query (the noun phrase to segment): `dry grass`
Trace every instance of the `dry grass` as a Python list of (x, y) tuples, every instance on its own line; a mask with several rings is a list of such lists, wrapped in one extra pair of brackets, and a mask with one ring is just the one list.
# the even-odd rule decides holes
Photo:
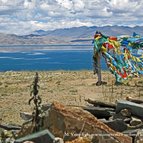
[[(136, 78), (129, 82), (129, 85), (114, 85), (115, 80), (113, 75), (108, 72), (103, 72), (103, 80), (108, 82), (107, 84), (99, 87), (95, 86), (95, 83), (97, 79), (96, 76), (94, 76), (92, 71), (49, 71), (43, 72), (38, 72), (40, 77), (39, 86), (40, 84), (39, 94), (43, 100), (43, 104), (50, 103), (56, 100), (66, 105), (84, 105), (88, 104), (83, 99), (91, 98), (100, 100), (104, 101), (115, 102), (116, 100), (125, 98), (127, 96), (143, 98), (143, 77), (139, 78)], [(28, 105), (28, 101), (30, 97), (30, 86), (33, 81), (36, 72), (1, 72), (0, 75), (0, 118), (2, 123), (13, 123), (20, 124), (23, 122), (19, 116), (19, 112), (28, 112), (32, 111), (33, 107)]]

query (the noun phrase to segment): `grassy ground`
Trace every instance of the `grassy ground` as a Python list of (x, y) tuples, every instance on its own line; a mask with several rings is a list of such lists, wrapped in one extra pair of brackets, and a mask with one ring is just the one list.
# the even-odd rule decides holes
[[(107, 85), (99, 86), (101, 87), (95, 85), (97, 78), (95, 74), (94, 76), (92, 71), (47, 71), (45, 72), (38, 72), (40, 77), (39, 86), (40, 84), (39, 95), (41, 96), (43, 104), (50, 103), (54, 101), (58, 101), (66, 105), (85, 105), (87, 104), (84, 100), (88, 98), (97, 99), (103, 101), (115, 102), (116, 100), (125, 98), (127, 96), (142, 98), (143, 96), (143, 77), (139, 78), (135, 78), (129, 82), (129, 85), (114, 85), (115, 80), (113, 75), (107, 71), (102, 73), (104, 81), (107, 81)], [(30, 98), (30, 86), (32, 83), (36, 72), (13, 72), (1, 72), (0, 75), (0, 123), (5, 123), (20, 124), (23, 122), (19, 115), (20, 112), (31, 112), (33, 109), (33, 105), (29, 106), (28, 101)]]

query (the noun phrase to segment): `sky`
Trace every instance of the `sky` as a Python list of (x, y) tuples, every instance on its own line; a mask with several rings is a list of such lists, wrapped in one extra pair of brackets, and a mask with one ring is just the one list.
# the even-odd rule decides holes
[(96, 26), (115, 25), (119, 25), (132, 26), (143, 25), (143, 0), (0, 0), (0, 33), (9, 33), (14, 34), (23, 35), (31, 33), (36, 30), (52, 30), (62, 28), (66, 28), (84, 26)]

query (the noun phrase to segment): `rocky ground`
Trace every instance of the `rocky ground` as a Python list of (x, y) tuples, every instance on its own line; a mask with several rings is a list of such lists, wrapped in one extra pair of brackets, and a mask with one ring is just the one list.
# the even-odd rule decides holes
[[(88, 98), (97, 99), (102, 101), (115, 102), (116, 100), (125, 98), (128, 96), (140, 98), (143, 99), (143, 77), (139, 78), (135, 78), (129, 81), (128, 85), (114, 85), (115, 81), (114, 77), (111, 73), (107, 72), (102, 73), (104, 81), (107, 81), (107, 85), (99, 86), (95, 85), (97, 78), (95, 74), (94, 76), (92, 71), (45, 71), (41, 72), (38, 72), (40, 80), (39, 81), (39, 94), (42, 99), (43, 104), (51, 103), (54, 101), (58, 101), (65, 105), (69, 105), (82, 106), (88, 104), (84, 100)], [(23, 122), (19, 115), (20, 112), (29, 112), (33, 110), (33, 104), (28, 106), (28, 101), (30, 98), (30, 93), (31, 89), (30, 88), (34, 78), (36, 72), (26, 72), (28, 71), (20, 72), (14, 72), (11, 71), (7, 72), (1, 72), (0, 75), (0, 123), (17, 124), (22, 124)]]

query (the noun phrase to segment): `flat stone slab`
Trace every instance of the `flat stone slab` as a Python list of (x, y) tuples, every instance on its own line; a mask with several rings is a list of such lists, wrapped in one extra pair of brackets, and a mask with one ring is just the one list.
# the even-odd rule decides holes
[(47, 128), (46, 130), (40, 131), (26, 136), (18, 139), (13, 142), (16, 143), (22, 143), (26, 141), (33, 141), (35, 143), (53, 143), (53, 142), (55, 138), (55, 137)]
[(0, 124), (0, 128), (7, 130), (20, 130), (21, 128), (22, 127), (14, 125), (6, 124)]
[(143, 105), (141, 104), (134, 103), (129, 101), (123, 100), (119, 100), (118, 102), (117, 100), (116, 113), (118, 113), (123, 109), (129, 109), (131, 112), (131, 114), (140, 118), (143, 118)]
[(111, 108), (105, 108), (101, 107), (103, 108), (99, 107), (87, 107), (83, 108), (83, 109), (89, 112), (93, 115), (99, 119), (105, 118), (106, 119), (107, 119), (112, 116), (115, 110)]
[(117, 120), (107, 121), (103, 121), (103, 123), (104, 123), (110, 127), (112, 129), (116, 131), (122, 132), (123, 131), (127, 130), (127, 125), (124, 121), (120, 119), (115, 119)]

